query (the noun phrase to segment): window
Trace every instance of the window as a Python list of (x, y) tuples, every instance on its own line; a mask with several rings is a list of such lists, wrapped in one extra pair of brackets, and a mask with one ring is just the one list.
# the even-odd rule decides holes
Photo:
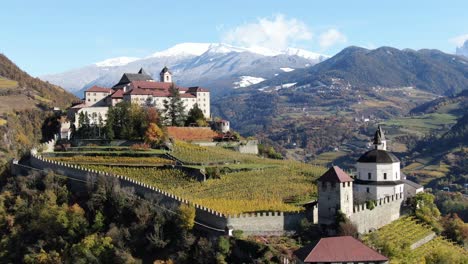
[(346, 183), (344, 181), (343, 183), (343, 187), (346, 187)]
[(387, 178), (387, 173), (382, 174), (384, 175), (384, 180), (388, 179)]
[(95, 96), (96, 96), (96, 93), (92, 94)]
[(371, 192), (370, 191), (369, 187), (367, 187), (366, 190), (367, 193)]
[(396, 172), (396, 178), (398, 181), (398, 172)]
[(369, 181), (371, 179), (371, 175), (372, 175), (369, 171), (368, 176)]
[(359, 171), (358, 173), (358, 177), (360, 180), (361, 177), (361, 173)]

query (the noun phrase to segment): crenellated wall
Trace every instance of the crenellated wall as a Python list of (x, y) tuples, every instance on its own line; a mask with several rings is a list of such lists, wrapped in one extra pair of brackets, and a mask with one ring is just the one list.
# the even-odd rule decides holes
[(372, 210), (367, 208), (367, 205), (365, 204), (354, 205), (353, 214), (349, 217), (351, 221), (356, 225), (359, 233), (366, 233), (372, 230), (377, 229), (398, 219), (402, 214), (402, 207), (404, 200), (403, 193), (399, 193), (394, 195), (383, 198), (376, 201), (376, 206)]
[[(300, 212), (287, 213), (279, 212), (261, 212), (249, 214), (233, 215), (226, 215), (206, 207), (199, 205), (157, 188), (124, 176), (83, 168), (77, 165), (70, 164), (49, 160), (31, 152), (30, 163), (32, 167), (43, 170), (50, 170), (57, 174), (64, 175), (70, 178), (84, 182), (95, 179), (99, 176), (114, 177), (119, 180), (120, 184), (124, 187), (130, 187), (134, 189), (136, 194), (143, 196), (150, 194), (156, 194), (160, 196), (162, 204), (174, 203), (179, 204), (184, 203), (194, 206), (196, 210), (196, 216), (195, 220), (198, 225), (220, 232), (225, 232), (227, 227), (233, 230), (242, 230), (245, 234), (266, 235), (277, 235), (282, 234), (286, 231), (293, 231), (297, 229), (302, 219), (306, 218), (306, 212)], [(312, 215), (316, 216), (317, 209), (315, 205)]]
[(292, 231), (296, 230), (300, 223), (306, 216), (305, 212), (256, 212), (256, 213), (233, 215), (228, 215), (227, 222), (228, 228), (235, 230), (243, 230), (244, 234), (251, 235), (253, 234), (258, 235), (262, 234), (265, 235), (274, 235), (281, 234), (285, 231)]

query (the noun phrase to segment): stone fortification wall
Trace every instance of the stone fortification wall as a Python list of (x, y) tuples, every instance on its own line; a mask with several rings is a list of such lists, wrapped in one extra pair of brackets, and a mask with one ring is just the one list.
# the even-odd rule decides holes
[(286, 231), (293, 231), (298, 227), (302, 219), (306, 218), (306, 213), (302, 212), (292, 213), (270, 212), (235, 215), (226, 215), (216, 211), (194, 203), (157, 188), (137, 181), (127, 177), (83, 168), (79, 166), (45, 159), (32, 153), (30, 163), (32, 167), (43, 170), (50, 170), (57, 174), (64, 175), (70, 178), (82, 181), (84, 182), (95, 179), (99, 176), (113, 177), (117, 179), (123, 187), (130, 187), (134, 189), (136, 194), (143, 196), (151, 194), (160, 195), (162, 204), (179, 204), (184, 203), (194, 206), (196, 210), (196, 224), (215, 231), (221, 232), (225, 232), (228, 227), (233, 230), (241, 230), (247, 234), (266, 235), (273, 235), (282, 234)]
[(278, 235), (282, 234), (286, 231), (292, 231), (296, 230), (300, 223), (306, 216), (305, 212), (259, 212), (257, 213), (234, 215), (229, 215), (227, 219), (227, 225), (229, 229), (237, 230), (241, 230), (248, 235)]
[(353, 214), (349, 217), (351, 221), (356, 225), (359, 233), (366, 233), (372, 230), (377, 229), (396, 220), (401, 216), (402, 212), (402, 207), (404, 200), (403, 193), (399, 193), (394, 195), (383, 198), (376, 201), (377, 205), (371, 210), (364, 204), (354, 205)]

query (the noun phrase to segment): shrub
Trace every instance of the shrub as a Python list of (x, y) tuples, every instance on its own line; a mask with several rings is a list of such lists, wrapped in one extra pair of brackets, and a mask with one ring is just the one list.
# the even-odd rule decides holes
[(149, 144), (144, 143), (140, 143), (138, 144), (133, 144), (130, 148), (130, 150), (134, 151), (149, 150), (151, 148)]

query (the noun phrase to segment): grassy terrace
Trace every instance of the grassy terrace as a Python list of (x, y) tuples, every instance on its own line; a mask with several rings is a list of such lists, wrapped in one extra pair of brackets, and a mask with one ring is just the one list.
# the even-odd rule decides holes
[[(413, 217), (407, 216), (395, 221), (390, 224), (383, 227), (378, 230), (363, 237), (363, 242), (368, 245), (377, 249), (381, 250), (386, 247), (393, 247), (402, 246), (407, 248), (407, 252), (392, 257), (392, 262), (399, 263), (424, 263), (424, 258), (433, 252), (433, 249), (437, 249), (441, 248), (452, 254), (465, 254), (467, 262), (468, 260), (468, 255), (466, 250), (461, 247), (446, 240), (442, 237), (438, 236), (431, 241), (413, 250), (409, 249), (410, 245), (429, 235), (432, 232), (431, 227), (421, 223)], [(388, 246), (383, 246), (384, 243)]]
[[(165, 162), (152, 157), (139, 158), (135, 157), (111, 156), (115, 151), (107, 151), (109, 156), (89, 156), (57, 157), (53, 159), (80, 165), (84, 167), (126, 176), (156, 187), (174, 194), (191, 201), (226, 214), (234, 214), (258, 211), (297, 211), (302, 210), (301, 204), (314, 198), (317, 191), (314, 182), (326, 169), (322, 167), (317, 167), (293, 161), (264, 159), (254, 155), (241, 154), (230, 150), (216, 147), (200, 147), (185, 143), (177, 142), (176, 150), (170, 153), (182, 160), (207, 164), (224, 162), (228, 164), (216, 165), (240, 171), (223, 174), (217, 179), (210, 179), (204, 182), (198, 182), (179, 170), (115, 166), (111, 164), (136, 162), (140, 159), (152, 159), (147, 162)], [(189, 167), (203, 168), (203, 165)]]

